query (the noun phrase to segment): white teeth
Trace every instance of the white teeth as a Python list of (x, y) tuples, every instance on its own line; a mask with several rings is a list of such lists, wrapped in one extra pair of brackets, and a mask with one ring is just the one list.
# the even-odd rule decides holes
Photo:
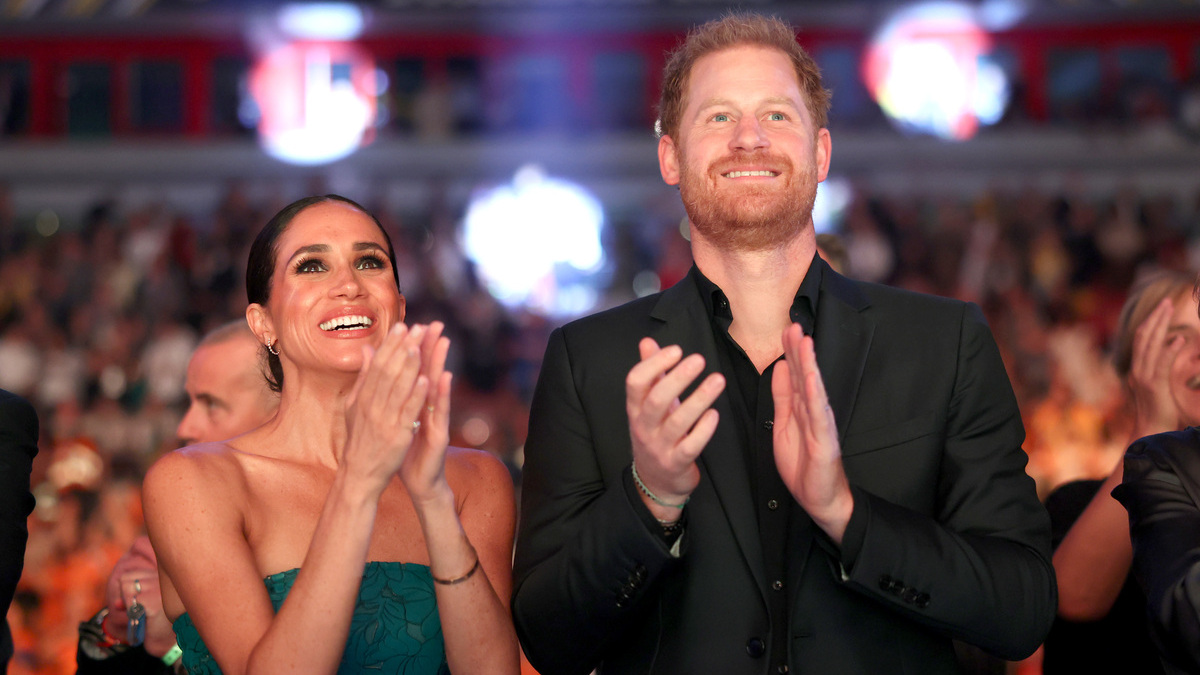
[(778, 174), (774, 172), (765, 170), (760, 170), (756, 171), (735, 171), (725, 174), (726, 177), (731, 178), (735, 178), (751, 176), (761, 176), (772, 177)]
[(324, 322), (319, 325), (320, 329), (324, 331), (328, 331), (347, 328), (363, 328), (371, 326), (373, 322), (370, 318), (360, 315), (347, 315)]

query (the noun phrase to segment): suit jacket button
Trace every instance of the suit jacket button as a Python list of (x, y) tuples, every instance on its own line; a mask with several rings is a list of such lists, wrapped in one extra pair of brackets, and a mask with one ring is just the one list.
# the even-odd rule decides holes
[(878, 584), (880, 589), (886, 592), (890, 592), (892, 588), (893, 579), (888, 575), (885, 574), (880, 576)]
[(900, 594), (901, 599), (906, 603), (913, 604), (919, 596), (919, 592), (910, 587), (903, 589)]
[(915, 598), (914, 603), (918, 608), (923, 609), (927, 608), (930, 603), (931, 597), (926, 593), (921, 593)]
[(765, 643), (759, 638), (755, 637), (748, 640), (746, 644), (746, 650), (748, 655), (753, 658), (761, 658), (765, 653)]

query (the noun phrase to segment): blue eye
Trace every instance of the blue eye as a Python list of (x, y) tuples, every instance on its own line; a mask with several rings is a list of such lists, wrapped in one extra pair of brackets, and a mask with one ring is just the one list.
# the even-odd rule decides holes
[(786, 116), (781, 113), (772, 113), (768, 115), (768, 119), (772, 121), (782, 121), (786, 120)]
[(713, 116), (713, 121), (722, 122), (729, 121), (730, 117), (725, 114), (718, 114)]

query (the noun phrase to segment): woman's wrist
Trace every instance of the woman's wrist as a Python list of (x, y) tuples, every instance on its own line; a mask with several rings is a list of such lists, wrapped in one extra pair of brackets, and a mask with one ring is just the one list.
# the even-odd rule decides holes
[(418, 513), (426, 512), (435, 513), (445, 511), (453, 512), (457, 516), (457, 505), (455, 496), (447, 481), (443, 477), (419, 493), (408, 487), (410, 497)]
[(336, 474), (330, 491), (330, 495), (352, 511), (370, 510), (376, 508), (385, 486), (378, 486), (375, 481), (364, 476), (353, 474), (343, 466)]

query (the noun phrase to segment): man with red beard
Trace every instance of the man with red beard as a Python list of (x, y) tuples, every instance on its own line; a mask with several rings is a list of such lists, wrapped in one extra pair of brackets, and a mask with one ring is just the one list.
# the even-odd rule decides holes
[(560, 327), (551, 337), (532, 405), (514, 575), (513, 616), (530, 662), (544, 675), (563, 673), (958, 673), (953, 640), (964, 640), (1008, 660), (1026, 657), (1040, 645), (1055, 615), (1056, 589), (1049, 551), (1049, 521), (1025, 470), (1024, 429), (993, 337), (976, 305), (847, 280), (818, 257), (812, 212), (817, 184), (827, 176), (832, 148), (826, 120), (829, 99), (816, 65), (786, 23), (737, 13), (699, 27), (667, 61), (660, 107), (659, 167), (666, 183), (678, 186), (689, 217), (694, 266), (683, 281), (660, 294)]

